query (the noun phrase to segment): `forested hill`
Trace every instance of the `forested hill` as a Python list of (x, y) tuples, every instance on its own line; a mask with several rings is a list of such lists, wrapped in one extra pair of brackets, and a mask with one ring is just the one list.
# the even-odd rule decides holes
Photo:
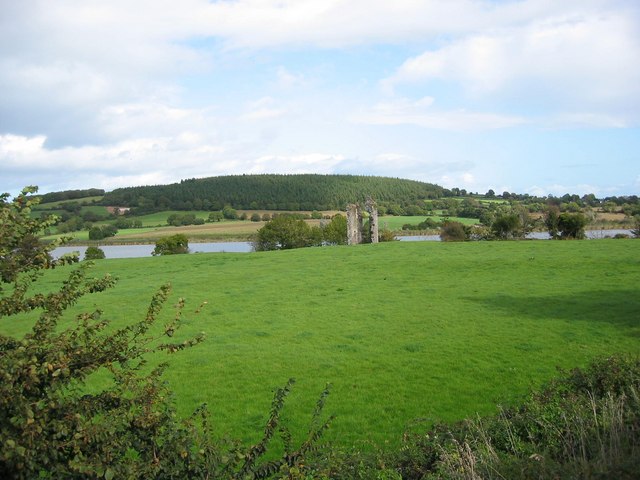
[(369, 195), (381, 204), (413, 204), (416, 200), (442, 197), (443, 188), (434, 184), (394, 178), (369, 176), (300, 174), (296, 175), (267, 175), (248, 175), (226, 176), (184, 180), (179, 183), (167, 185), (131, 187), (117, 189), (104, 195), (102, 203), (106, 205), (136, 207), (141, 211), (166, 210), (219, 210), (228, 205), (237, 209), (293, 210), (343, 210), (347, 203), (363, 201)]

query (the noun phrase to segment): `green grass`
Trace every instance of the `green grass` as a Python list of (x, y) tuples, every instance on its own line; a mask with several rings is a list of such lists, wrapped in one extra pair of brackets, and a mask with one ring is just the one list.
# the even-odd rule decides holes
[[(117, 288), (85, 297), (77, 308), (101, 308), (116, 327), (142, 318), (154, 289), (167, 280), (174, 286), (173, 303), (181, 296), (187, 299), (183, 338), (205, 330), (207, 342), (171, 357), (166, 377), (176, 393), (180, 414), (186, 415), (202, 402), (208, 403), (217, 433), (256, 442), (269, 409), (273, 389), (293, 376), (298, 380), (285, 411), (299, 438), (326, 381), (334, 384), (325, 412), (338, 415), (326, 438), (340, 445), (397, 444), (404, 429), (416, 419), (451, 421), (479, 413), (494, 413), (496, 405), (515, 402), (528, 388), (554, 376), (557, 368), (584, 365), (593, 357), (618, 352), (640, 352), (640, 258), (636, 240), (552, 241), (447, 243), (421, 242), (319, 248), (244, 254), (206, 254), (97, 261), (94, 274), (112, 273), (120, 278)], [(14, 321), (1, 325), (6, 332), (22, 331), (27, 323)], [(47, 283), (63, 277), (65, 268), (48, 273)], [(198, 316), (192, 313), (203, 300), (209, 303)]]
[(98, 202), (102, 200), (103, 196), (94, 196), (90, 197), (86, 197), (75, 199), (69, 199), (60, 201), (52, 202), (42, 203), (36, 206), (36, 210), (40, 210), (53, 209), (58, 208), (61, 204), (70, 203), (77, 203), (83, 205), (87, 205)]

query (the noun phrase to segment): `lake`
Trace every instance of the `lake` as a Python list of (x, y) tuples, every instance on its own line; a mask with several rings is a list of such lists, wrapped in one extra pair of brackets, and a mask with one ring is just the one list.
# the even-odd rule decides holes
[[(204, 242), (202, 243), (189, 243), (189, 254), (206, 253), (247, 253), (253, 250), (251, 242)], [(155, 245), (151, 244), (135, 245), (105, 245), (99, 247), (104, 251), (106, 258), (135, 258), (151, 256), (152, 251), (154, 250)], [(591, 230), (585, 232), (588, 239), (598, 239), (612, 237), (617, 234), (625, 234), (632, 236), (630, 230)], [(80, 258), (84, 257), (86, 246), (63, 246), (53, 250), (52, 255), (57, 258), (64, 254), (74, 252), (79, 252)], [(399, 241), (440, 241), (439, 235), (418, 235), (414, 236), (395, 236)], [(549, 239), (548, 233), (544, 232), (533, 232), (527, 236), (531, 239), (544, 240)]]
[[(201, 243), (189, 243), (189, 253), (193, 254), (202, 253), (211, 253), (216, 252), (221, 253), (225, 252), (232, 253), (246, 253), (252, 251), (252, 246), (250, 242), (205, 242)], [(137, 258), (151, 256), (155, 246), (154, 244), (137, 244), (135, 245), (107, 245), (99, 246), (104, 252), (106, 258)], [(57, 258), (64, 254), (74, 252), (79, 252), (81, 258), (83, 258), (87, 246), (63, 246), (53, 250), (52, 255)]]

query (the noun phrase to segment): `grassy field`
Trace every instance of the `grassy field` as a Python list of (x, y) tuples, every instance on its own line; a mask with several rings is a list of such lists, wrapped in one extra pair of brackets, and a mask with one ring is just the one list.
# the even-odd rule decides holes
[[(595, 356), (619, 352), (640, 352), (640, 242), (633, 240), (600, 240), (596, 241), (439, 243), (435, 242), (396, 243), (241, 254), (205, 254), (99, 261), (94, 268), (95, 276), (108, 272), (120, 278), (117, 288), (85, 297), (77, 307), (84, 310), (100, 307), (116, 326), (142, 318), (154, 289), (168, 280), (174, 285), (173, 303), (180, 295), (188, 300), (182, 337), (205, 331), (207, 342), (171, 357), (166, 377), (174, 389), (181, 414), (186, 415), (202, 402), (208, 403), (217, 433), (250, 441), (257, 441), (270, 404), (273, 389), (295, 376), (297, 382), (285, 411), (299, 438), (326, 381), (334, 385), (325, 411), (338, 415), (326, 437), (340, 445), (398, 444), (403, 431), (415, 421), (454, 420), (473, 414), (494, 412), (496, 405), (513, 402), (530, 387), (555, 375), (556, 368), (583, 365)], [(4, 332), (21, 332), (29, 321), (1, 325)], [(47, 274), (46, 285), (63, 277), (67, 270), (61, 268)], [(193, 313), (203, 300), (209, 302), (198, 316)]]

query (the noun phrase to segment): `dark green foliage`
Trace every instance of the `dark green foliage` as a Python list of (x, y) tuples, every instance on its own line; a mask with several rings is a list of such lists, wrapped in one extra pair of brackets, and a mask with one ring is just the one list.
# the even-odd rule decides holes
[(504, 240), (519, 237), (519, 231), (521, 226), (520, 219), (517, 214), (513, 213), (499, 215), (494, 221), (491, 226), (492, 232), (496, 238)]
[(114, 225), (104, 225), (100, 226), (94, 226), (89, 229), (89, 240), (101, 240), (105, 238), (111, 237), (116, 235), (117, 231), (117, 227)]
[(82, 217), (75, 215), (72, 216), (66, 216), (66, 220), (57, 223), (56, 225), (58, 233), (66, 233), (78, 231), (85, 229), (85, 221)]
[(233, 208), (228, 205), (223, 208), (222, 213), (224, 218), (230, 220), (234, 220), (238, 219), (238, 215), (237, 211)]
[(439, 198), (442, 194), (442, 187), (421, 182), (391, 178), (344, 175), (306, 175), (239, 175), (186, 180), (171, 185), (136, 187), (117, 189), (106, 194), (102, 202), (105, 205), (115, 205), (136, 207), (143, 211), (174, 209), (186, 211), (187, 201), (193, 206), (198, 199), (203, 206), (208, 205), (210, 210), (220, 210), (225, 206), (235, 209), (250, 210), (264, 209), (269, 210), (343, 210), (346, 204), (356, 201), (364, 201), (367, 196), (372, 196), (381, 204), (389, 203), (415, 205), (416, 199)]
[(347, 242), (347, 220), (345, 216), (340, 214), (338, 214), (333, 217), (329, 223), (323, 226), (323, 238), (325, 243), (332, 245), (345, 245)]
[(253, 213), (250, 218), (251, 221), (253, 222), (257, 222), (261, 221), (261, 217), (259, 213)]
[(186, 254), (189, 250), (188, 239), (185, 234), (176, 234), (171, 236), (161, 238), (156, 243), (152, 255), (156, 256), (161, 255)]
[(88, 246), (85, 252), (84, 259), (85, 260), (93, 260), (104, 259), (105, 255), (104, 251), (100, 248), (96, 246)]
[(441, 241), (464, 241), (469, 240), (470, 234), (470, 228), (466, 226), (459, 222), (453, 221), (447, 221), (442, 224), (440, 235)]
[(220, 211), (210, 212), (208, 219), (209, 222), (218, 222), (222, 221), (224, 217), (222, 212)]
[(257, 233), (257, 237), (254, 243), (254, 249), (257, 251), (282, 250), (305, 247), (321, 244), (322, 238), (305, 221), (288, 215), (280, 215), (265, 224)]
[(583, 215), (579, 213), (562, 213), (558, 219), (558, 228), (560, 232), (560, 237), (564, 239), (581, 239), (585, 238), (585, 228), (588, 222), (587, 218)]
[(173, 214), (169, 215), (167, 219), (167, 223), (172, 226), (201, 225), (205, 223), (204, 219), (195, 217), (195, 214), (189, 213), (183, 214)]
[(544, 223), (551, 238), (555, 239), (559, 238), (559, 223), (560, 211), (558, 207), (554, 205), (552, 205), (547, 208), (544, 218)]
[(405, 224), (402, 226), (402, 230), (418, 231), (425, 230), (431, 230), (439, 228), (440, 223), (430, 218), (426, 218), (425, 220), (421, 222), (416, 225), (409, 224)]
[(143, 225), (141, 219), (133, 219), (127, 218), (123, 216), (118, 216), (114, 224), (118, 229), (141, 228)]

